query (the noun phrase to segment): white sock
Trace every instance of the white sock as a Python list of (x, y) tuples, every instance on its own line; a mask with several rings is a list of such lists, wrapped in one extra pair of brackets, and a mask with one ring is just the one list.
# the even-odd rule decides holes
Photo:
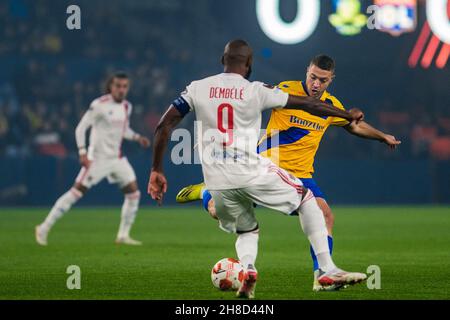
[(248, 265), (255, 265), (256, 257), (257, 257), (258, 249), (259, 230), (255, 230), (255, 231), (239, 234), (237, 238), (235, 246), (238, 258), (246, 271)]
[(66, 212), (70, 210), (70, 208), (84, 195), (80, 191), (75, 188), (71, 188), (71, 189), (60, 197), (55, 203), (45, 220), (40, 226), (47, 232), (49, 231), (59, 218), (61, 218)]
[(317, 257), (320, 269), (326, 272), (336, 268), (329, 251), (328, 238), (328, 232), (323, 214), (317, 203), (315, 198), (309, 189), (299, 208), (299, 216), (302, 228), (305, 234), (308, 238), (313, 249)]
[(129, 237), (130, 230), (134, 222), (139, 205), (140, 197), (140, 191), (138, 191), (125, 195), (125, 199), (122, 207), (121, 216), (121, 220), (118, 233), (117, 238), (125, 238)]
[(319, 266), (319, 268), (323, 271), (327, 272), (332, 270), (337, 267), (336, 266), (333, 261), (329, 252), (324, 252), (316, 255)]

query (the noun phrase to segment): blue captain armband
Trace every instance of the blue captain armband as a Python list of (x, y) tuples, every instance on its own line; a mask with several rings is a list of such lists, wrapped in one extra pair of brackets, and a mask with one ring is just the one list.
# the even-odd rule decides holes
[(180, 113), (183, 117), (191, 111), (191, 109), (189, 105), (186, 100), (182, 97), (180, 96), (179, 98), (175, 99), (173, 103), (172, 104)]

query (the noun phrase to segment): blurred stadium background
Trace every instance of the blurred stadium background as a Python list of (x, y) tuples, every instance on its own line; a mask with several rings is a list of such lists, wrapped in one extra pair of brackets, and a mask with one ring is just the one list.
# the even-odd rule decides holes
[[(335, 58), (337, 63), (337, 77), (330, 90), (348, 107), (360, 107), (365, 111), (368, 122), (398, 137), (404, 143), (393, 153), (383, 145), (358, 139), (337, 128), (331, 128), (324, 139), (316, 160), (316, 177), (332, 204), (423, 204), (450, 203), (450, 61), (447, 62), (449, 46), (439, 42), (433, 51), (433, 36), (424, 29), (427, 19), (425, 1), (417, 1), (417, 22), (413, 30), (397, 36), (363, 27), (360, 33), (350, 36), (340, 34), (327, 18), (336, 11), (336, 1), (320, 1), (320, 20), (313, 33), (303, 42), (293, 45), (283, 45), (272, 40), (262, 31), (257, 18), (255, 1), (245, 0), (210, 1), (206, 0), (96, 1), (4, 0), (0, 4), (0, 206), (48, 206), (71, 185), (79, 169), (74, 130), (81, 116), (93, 99), (100, 95), (105, 77), (114, 70), (121, 69), (130, 73), (132, 80), (130, 100), (135, 106), (131, 124), (139, 132), (151, 137), (158, 120), (169, 104), (190, 81), (221, 71), (219, 60), (224, 45), (229, 39), (241, 37), (247, 39), (254, 48), (256, 61), (252, 78), (274, 84), (284, 80), (304, 79), (307, 64), (315, 54), (325, 53)], [(167, 160), (166, 169), (170, 185), (166, 203), (173, 204), (178, 187), (201, 180), (201, 166), (175, 166)], [(150, 167), (151, 152), (142, 150), (132, 144), (125, 144), (125, 152), (137, 173), (141, 189), (145, 191)], [(116, 205), (123, 201), (114, 187), (105, 183), (84, 198), (81, 205)], [(82, 30), (68, 30), (66, 26), (66, 7), (75, 3), (81, 7)], [(296, 17), (297, 0), (282, 0), (279, 13), (287, 23)], [(361, 1), (363, 13), (375, 1)], [(150, 199), (144, 197), (141, 205), (152, 205)], [(183, 125), (192, 131), (191, 121), (184, 121)]]

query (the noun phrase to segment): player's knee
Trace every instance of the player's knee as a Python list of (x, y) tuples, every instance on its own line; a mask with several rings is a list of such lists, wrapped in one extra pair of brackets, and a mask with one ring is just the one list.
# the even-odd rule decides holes
[(134, 193), (138, 191), (139, 191), (138, 186), (136, 181), (133, 181), (122, 188), (122, 192), (125, 194), (129, 194)]
[(259, 226), (257, 223), (256, 227), (253, 228), (245, 231), (239, 231), (239, 229), (236, 233), (239, 235), (237, 236), (244, 236), (244, 237), (248, 235), (259, 235)]
[(78, 183), (78, 182), (74, 184), (73, 188), (75, 189), (83, 195), (88, 191), (88, 188), (80, 183)]

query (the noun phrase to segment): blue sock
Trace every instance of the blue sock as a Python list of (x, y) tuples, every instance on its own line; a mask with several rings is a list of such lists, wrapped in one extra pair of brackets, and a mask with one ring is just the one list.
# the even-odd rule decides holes
[(213, 198), (212, 197), (210, 193), (206, 188), (203, 192), (202, 199), (203, 206), (206, 211), (208, 211), (208, 205), (209, 201)]
[[(319, 269), (318, 261), (312, 246), (310, 246), (310, 252), (313, 262), (313, 270), (315, 271)], [(333, 247), (333, 238), (330, 236), (328, 236), (328, 243), (330, 254), (331, 255), (332, 255)]]

